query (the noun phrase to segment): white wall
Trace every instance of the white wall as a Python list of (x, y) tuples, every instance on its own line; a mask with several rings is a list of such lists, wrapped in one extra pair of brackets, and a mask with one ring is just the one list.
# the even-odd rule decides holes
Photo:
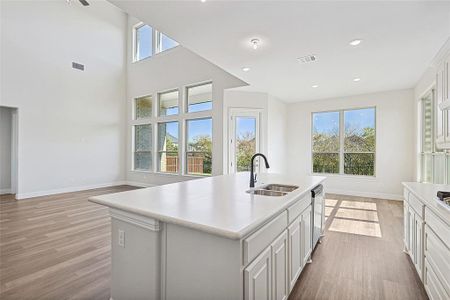
[(312, 173), (311, 134), (311, 112), (364, 107), (371, 106), (376, 106), (376, 177), (371, 178), (343, 175), (329, 175), (326, 184), (328, 191), (343, 194), (385, 198), (390, 199), (402, 199), (402, 190), (401, 181), (414, 181), (414, 164), (415, 156), (414, 145), (415, 125), (414, 116), (414, 91), (411, 89), (370, 94), (308, 102), (302, 102), (288, 105), (288, 137), (289, 141), (288, 156), (288, 171), (294, 174), (306, 175)]
[[(126, 104), (125, 99), (126, 15), (106, 1), (90, 1), (90, 7), (82, 7), (76, 0), (69, 4), (65, 1), (1, 1), (1, 105), (17, 107), (19, 115), (18, 152), (18, 198), (107, 185), (124, 180), (125, 160), (125, 118)], [(73, 61), (85, 64), (85, 72), (70, 68)]]
[[(213, 123), (213, 175), (223, 174), (223, 158), (225, 154), (223, 147), (223, 104), (224, 90), (245, 85), (245, 83), (189, 50), (181, 46), (170, 49), (138, 62), (132, 63), (132, 27), (139, 22), (136, 18), (128, 17), (128, 49), (127, 62), (128, 66), (127, 79), (127, 105), (128, 123), (131, 123), (133, 100), (138, 96), (153, 95), (155, 100), (158, 92), (178, 88), (183, 94), (185, 86), (201, 82), (213, 81), (213, 109), (212, 113)], [(156, 185), (169, 183), (192, 179), (197, 177), (136, 171), (132, 171), (132, 146), (131, 125), (127, 129), (128, 136), (127, 141), (127, 168), (126, 177), (129, 182)]]
[(287, 169), (287, 157), (288, 149), (290, 145), (290, 141), (288, 140), (287, 123), (288, 108), (287, 104), (283, 102), (279, 99), (269, 95), (268, 100), (268, 113), (267, 152), (271, 160), (271, 165), (270, 172), (279, 173), (284, 173)]
[(12, 129), (12, 109), (4, 107), (0, 107), (0, 194), (5, 193), (9, 193), (11, 189), (11, 163)]

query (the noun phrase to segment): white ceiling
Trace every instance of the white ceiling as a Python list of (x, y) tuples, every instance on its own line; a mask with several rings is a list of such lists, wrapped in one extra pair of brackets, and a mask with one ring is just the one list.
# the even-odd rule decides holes
[[(109, 0), (125, 11), (171, 36), (184, 46), (248, 83), (251, 90), (267, 92), (288, 102), (336, 97), (414, 87), (440, 48), (450, 35), (450, 2), (365, 1), (355, 2), (331, 2), (317, 1), (313, 2), (277, 1), (220, 1), (206, 0), (205, 4), (200, 1), (128, 1)], [(319, 61), (309, 64), (300, 64), (295, 58), (309, 54), (316, 54)], [(249, 39), (259, 37), (262, 42), (259, 49), (252, 50)], [(348, 42), (356, 38), (364, 39), (360, 46), (352, 47)], [(248, 73), (241, 70), (244, 66), (252, 68)], [(361, 77), (361, 82), (352, 82), (354, 77)], [(318, 83), (318, 88), (311, 87)]]

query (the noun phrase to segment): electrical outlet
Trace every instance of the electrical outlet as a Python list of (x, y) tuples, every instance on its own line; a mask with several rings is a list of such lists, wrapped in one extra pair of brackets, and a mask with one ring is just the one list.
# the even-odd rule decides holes
[(125, 234), (124, 230), (119, 229), (118, 232), (118, 242), (119, 246), (124, 247), (125, 247)]

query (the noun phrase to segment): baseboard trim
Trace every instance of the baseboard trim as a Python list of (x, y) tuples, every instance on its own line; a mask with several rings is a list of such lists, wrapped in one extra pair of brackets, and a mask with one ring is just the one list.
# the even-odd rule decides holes
[(0, 189), (0, 195), (7, 194), (11, 194), (12, 192), (11, 188), (7, 188), (5, 189)]
[(16, 194), (16, 199), (19, 200), (37, 197), (44, 196), (59, 194), (66, 193), (75, 192), (93, 189), (109, 187), (117, 186), (122, 185), (126, 185), (129, 183), (126, 181), (115, 181), (117, 182), (112, 182), (92, 185), (73, 187), (43, 191), (34, 192), (28, 193), (20, 193)]
[(386, 193), (376, 193), (368, 192), (352, 191), (348, 190), (334, 189), (326, 188), (326, 192), (328, 193), (335, 194), (353, 196), (364, 197), (382, 199), (388, 200), (403, 201), (403, 195), (392, 194)]

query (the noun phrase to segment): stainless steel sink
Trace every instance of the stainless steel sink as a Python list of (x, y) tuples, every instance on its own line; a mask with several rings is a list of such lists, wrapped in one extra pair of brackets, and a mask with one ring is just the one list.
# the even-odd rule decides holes
[(291, 192), (299, 188), (298, 187), (298, 186), (291, 185), (277, 184), (269, 184), (260, 188), (271, 191), (275, 191), (284, 192), (286, 193)]
[(249, 190), (246, 192), (252, 194), (256, 195), (271, 196), (284, 196), (288, 193), (284, 192), (271, 190), (261, 189), (256, 189), (254, 190)]

